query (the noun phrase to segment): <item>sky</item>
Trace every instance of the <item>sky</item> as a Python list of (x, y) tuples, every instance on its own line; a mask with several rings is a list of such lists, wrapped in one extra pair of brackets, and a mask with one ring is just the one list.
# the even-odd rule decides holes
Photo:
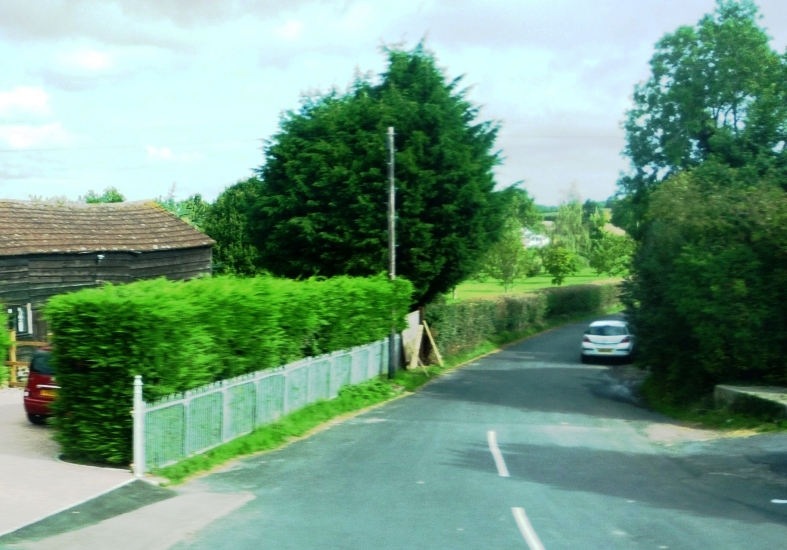
[[(482, 107), (479, 118), (502, 123), (497, 145), (505, 159), (495, 174), (500, 188), (520, 181), (539, 204), (555, 205), (576, 194), (582, 199), (604, 200), (616, 191), (615, 182), (628, 163), (621, 155), (625, 142), (621, 126), (635, 84), (647, 78), (655, 41), (682, 25), (692, 25), (715, 8), (715, 0), (399, 0), (395, 2), (355, 0), (1, 0), (0, 11), (0, 173), (0, 198), (65, 197), (72, 199), (113, 185), (131, 201), (161, 197), (173, 192), (179, 200), (197, 192), (211, 201), (229, 185), (249, 177), (264, 161), (262, 146), (277, 130), (282, 112), (298, 108), (301, 95), (347, 86), (358, 73), (378, 75), (385, 70), (384, 46), (414, 47), (422, 38), (450, 79), (462, 75), (471, 100)], [(759, 0), (762, 21), (777, 51), (784, 52), (787, 41), (787, 1)]]

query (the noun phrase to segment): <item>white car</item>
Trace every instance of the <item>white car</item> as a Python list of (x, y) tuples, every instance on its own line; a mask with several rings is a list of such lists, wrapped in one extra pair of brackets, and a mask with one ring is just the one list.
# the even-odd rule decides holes
[(584, 334), (581, 351), (581, 359), (583, 363), (593, 357), (612, 357), (630, 359), (634, 350), (634, 337), (631, 333), (626, 322), (617, 320), (603, 320), (592, 322)]

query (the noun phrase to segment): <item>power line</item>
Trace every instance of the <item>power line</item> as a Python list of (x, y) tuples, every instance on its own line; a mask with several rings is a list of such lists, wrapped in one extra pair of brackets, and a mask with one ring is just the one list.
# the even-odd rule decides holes
[[(22, 149), (18, 148), (10, 149), (0, 149), (0, 153), (16, 153), (39, 152), (66, 151), (97, 150), (120, 149), (142, 149), (150, 145), (148, 144), (144, 145), (119, 145), (99, 146), (77, 147), (48, 148), (28, 149)], [(259, 137), (258, 139), (248, 140), (216, 141), (188, 142), (180, 142), (157, 147), (157, 149), (188, 145), (211, 145), (232, 144), (256, 142), (263, 141)]]
[[(43, 148), (29, 149), (18, 148), (6, 149), (0, 149), (0, 153), (26, 153), (49, 152), (74, 151), (106, 150), (123, 149), (141, 149), (150, 145), (145, 145), (120, 145), (73, 147)], [(547, 139), (594, 140), (602, 139), (607, 140), (619, 140), (626, 139), (624, 135), (617, 136), (603, 135), (547, 135), (525, 134), (514, 134), (501, 132), (499, 137), (510, 138), (539, 139)], [(256, 139), (220, 141), (179, 142), (156, 147), (157, 149), (191, 145), (224, 145), (257, 142), (263, 141), (262, 137)]]

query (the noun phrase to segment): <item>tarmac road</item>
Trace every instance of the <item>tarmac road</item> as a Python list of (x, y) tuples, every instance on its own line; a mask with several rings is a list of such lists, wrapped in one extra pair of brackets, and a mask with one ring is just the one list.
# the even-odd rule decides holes
[[(180, 487), (181, 497), (209, 494), (237, 498), (224, 504), (225, 511), (185, 529), (173, 548), (186, 549), (452, 549), (610, 550), (614, 549), (755, 550), (787, 548), (787, 505), (771, 502), (787, 498), (787, 434), (720, 439), (716, 433), (679, 427), (660, 416), (638, 406), (627, 390), (605, 366), (579, 364), (579, 344), (586, 322), (544, 333), (440, 378), (415, 394), (380, 407), (284, 449), (239, 461), (227, 469)], [(22, 543), (16, 548), (55, 548), (55, 537), (29, 546)], [(102, 529), (117, 529), (122, 517), (107, 525)], [(83, 537), (80, 548), (93, 548)]]
[(444, 549), (537, 548), (577, 550), (660, 548), (695, 550), (787, 548), (787, 506), (770, 502), (787, 496), (787, 435), (719, 440), (712, 432), (680, 428), (629, 401), (627, 392), (604, 366), (579, 364), (578, 348), (586, 322), (548, 332), (485, 358), (427, 386), (423, 390), (286, 449), (239, 462), (231, 469), (191, 483), (187, 490), (225, 492), (249, 491), (257, 498), (176, 548), (366, 549), (439, 548)]

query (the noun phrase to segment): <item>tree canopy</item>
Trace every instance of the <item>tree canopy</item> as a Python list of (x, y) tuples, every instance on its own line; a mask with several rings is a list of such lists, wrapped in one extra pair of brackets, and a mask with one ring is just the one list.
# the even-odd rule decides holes
[(779, 173), (787, 186), (787, 155), (784, 150), (787, 127), (787, 59), (770, 48), (767, 34), (758, 24), (758, 9), (750, 0), (718, 0), (715, 12), (703, 17), (696, 26), (684, 26), (665, 36), (656, 44), (656, 51), (650, 62), (652, 77), (634, 88), (634, 107), (628, 111), (625, 125), (627, 144), (624, 152), (631, 162), (631, 171), (617, 182), (623, 198), (615, 209), (613, 222), (635, 236), (640, 236), (650, 193), (656, 186), (678, 172), (695, 167), (710, 159), (735, 168), (746, 167), (761, 176), (769, 172)]
[(250, 277), (258, 272), (258, 249), (251, 243), (250, 222), (250, 215), (262, 183), (256, 178), (250, 178), (232, 185), (222, 192), (206, 214), (203, 223), (203, 230), (217, 242), (214, 248), (214, 266), (217, 272)]
[(643, 243), (634, 261), (633, 275), (624, 292), (638, 338), (641, 356), (653, 374), (653, 383), (660, 393), (674, 400), (689, 400), (712, 390), (714, 384), (729, 382), (754, 382), (781, 385), (787, 383), (787, 312), (783, 305), (787, 298), (787, 193), (779, 187), (765, 182), (753, 182), (740, 170), (709, 161), (701, 167), (671, 178), (652, 194)]
[(494, 122), (478, 121), (479, 109), (468, 100), (459, 78), (450, 80), (422, 44), (410, 51), (387, 49), (388, 65), (379, 82), (358, 78), (346, 93), (333, 92), (305, 100), (300, 110), (284, 114), (277, 134), (265, 145), (265, 164), (258, 169), (260, 182), (252, 219), (252, 240), (259, 252), (259, 265), (276, 275), (294, 277), (374, 274), (387, 271), (387, 226), (386, 129), (392, 125), (396, 132), (397, 272), (414, 283), (416, 300), (422, 304), (453, 287), (472, 274), (485, 250), (498, 239), (503, 223), (503, 202), (494, 190), (493, 167), (500, 161), (494, 143), (498, 128)]
[(500, 197), (503, 202), (503, 227), (499, 239), (488, 248), (472, 278), (481, 281), (491, 278), (499, 282), (507, 293), (516, 280), (535, 274), (540, 262), (536, 250), (524, 248), (522, 229), (526, 228), (540, 232), (544, 230), (541, 215), (526, 190), (515, 185), (500, 192)]
[(105, 188), (103, 194), (100, 195), (92, 190), (89, 190), (87, 194), (83, 197), (80, 197), (80, 202), (84, 202), (88, 204), (111, 203), (118, 203), (123, 202), (127, 199), (114, 187), (109, 187)]
[(751, 1), (718, 0), (716, 11), (702, 18), (696, 27), (683, 27), (661, 39), (651, 62), (652, 78), (635, 90), (635, 107), (629, 112), (626, 126), (632, 173), (620, 180), (622, 199), (614, 204), (615, 223), (628, 229), (639, 240), (624, 291), (624, 300), (638, 340), (639, 359), (651, 372), (644, 392), (663, 401), (688, 403), (709, 394), (716, 383), (745, 382), (787, 384), (784, 358), (787, 353), (787, 317), (782, 306), (786, 299), (787, 265), (784, 253), (787, 234), (787, 160), (784, 149), (787, 132), (787, 58), (772, 51), (765, 31), (757, 25), (757, 8)]

